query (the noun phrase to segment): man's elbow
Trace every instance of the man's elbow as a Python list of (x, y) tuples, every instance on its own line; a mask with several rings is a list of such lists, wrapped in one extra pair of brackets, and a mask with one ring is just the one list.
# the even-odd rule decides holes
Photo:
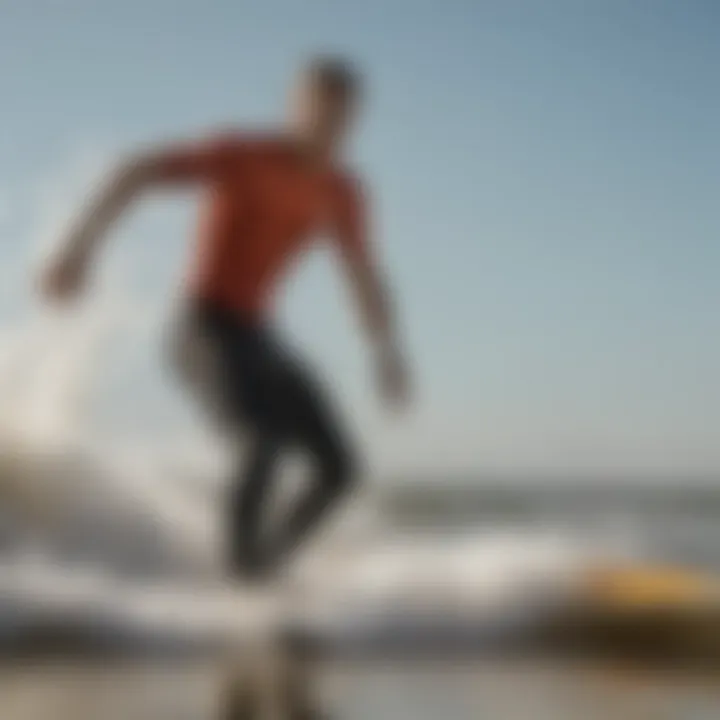
[(372, 335), (385, 336), (390, 330), (391, 322), (390, 293), (386, 283), (379, 273), (374, 271), (366, 273), (359, 283), (360, 296), (365, 309), (366, 322)]
[(158, 171), (157, 163), (154, 158), (143, 155), (136, 155), (125, 159), (116, 168), (112, 180), (112, 185), (116, 194), (123, 197), (131, 197), (155, 184)]

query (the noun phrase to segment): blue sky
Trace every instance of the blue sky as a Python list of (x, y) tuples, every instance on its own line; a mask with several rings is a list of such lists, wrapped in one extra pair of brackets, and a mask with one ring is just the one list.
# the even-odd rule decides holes
[[(388, 420), (377, 409), (364, 349), (353, 333), (353, 318), (329, 256), (314, 253), (293, 279), (282, 306), (282, 320), (339, 390), (341, 404), (377, 468), (608, 468), (658, 471), (720, 470), (720, 301), (717, 190), (720, 185), (720, 96), (715, 75), (720, 64), (720, 7), (711, 0), (434, 0), (303, 1), (285, 0), (6, 0), (0, 7), (0, 265), (5, 268), (0, 317), (10, 324), (28, 307), (24, 281), (29, 249), (47, 216), (47, 204), (67, 195), (84, 162), (157, 138), (184, 136), (228, 119), (252, 125), (279, 119), (294, 66), (308, 52), (326, 48), (351, 54), (367, 72), (371, 100), (353, 151), (373, 190), (378, 241), (396, 284), (417, 375), (417, 407), (406, 421)], [(130, 292), (149, 314), (167, 307), (191, 237), (192, 198), (144, 206), (120, 231), (106, 264), (122, 269)], [(166, 432), (188, 408), (163, 381), (159, 365), (160, 334), (154, 330), (117, 348), (107, 364), (101, 411), (110, 424)]]

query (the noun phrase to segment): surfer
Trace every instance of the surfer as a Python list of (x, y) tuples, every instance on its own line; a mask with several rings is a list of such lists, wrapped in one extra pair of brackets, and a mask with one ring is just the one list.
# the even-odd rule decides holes
[[(231, 439), (236, 455), (229, 504), (230, 566), (234, 576), (262, 579), (315, 530), (356, 484), (358, 467), (353, 447), (326, 391), (310, 369), (284, 343), (271, 326), (272, 298), (284, 270), (315, 236), (330, 237), (353, 292), (370, 341), (383, 397), (392, 405), (401, 406), (408, 398), (407, 372), (391, 310), (390, 295), (368, 231), (366, 198), (358, 178), (341, 164), (342, 150), (358, 112), (361, 98), (360, 80), (351, 65), (342, 59), (322, 57), (305, 66), (294, 89), (289, 122), (282, 130), (260, 133), (225, 129), (197, 140), (143, 152), (120, 165), (94, 201), (73, 226), (56, 257), (44, 269), (40, 285), (45, 297), (58, 302), (76, 297), (85, 286), (97, 249), (120, 214), (142, 193), (153, 188), (194, 185), (205, 192), (203, 219), (172, 351), (174, 366), (191, 392)], [(262, 517), (270, 496), (280, 455), (290, 448), (298, 448), (312, 461), (313, 473), (308, 490), (291, 510), (278, 531), (268, 542), (261, 542)]]

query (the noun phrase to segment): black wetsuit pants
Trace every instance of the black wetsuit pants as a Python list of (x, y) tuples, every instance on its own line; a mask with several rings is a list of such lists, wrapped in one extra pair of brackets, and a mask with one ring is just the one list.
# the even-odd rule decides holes
[[(252, 577), (263, 576), (273, 569), (313, 530), (350, 488), (355, 476), (355, 467), (346, 439), (323, 391), (306, 367), (264, 325), (243, 322), (233, 313), (210, 303), (194, 301), (185, 308), (173, 338), (171, 358), (185, 385), (234, 442), (236, 454), (230, 493), (228, 525), (230, 570), (234, 576)], [(309, 458), (312, 468), (311, 482), (270, 541), (261, 542), (264, 519), (282, 452), (297, 448)]]

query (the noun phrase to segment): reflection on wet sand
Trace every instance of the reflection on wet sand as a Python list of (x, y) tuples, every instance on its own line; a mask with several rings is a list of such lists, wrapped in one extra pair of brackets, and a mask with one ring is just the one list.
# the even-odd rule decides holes
[[(312, 691), (317, 705), (314, 714), (296, 703), (289, 707), (277, 692), (278, 669), (265, 665), (265, 677), (257, 676), (258, 662), (249, 676), (247, 666), (233, 668), (231, 664), (207, 662), (159, 665), (119, 663), (67, 663), (56, 661), (49, 663), (6, 664), (0, 673), (0, 704), (3, 720), (224, 720), (300, 718), (318, 717), (321, 704), (325, 717), (347, 720), (411, 720), (476, 720), (480, 717), (502, 720), (687, 720), (714, 720), (720, 716), (720, 691), (716, 682), (658, 673), (628, 673), (624, 670), (518, 662), (506, 664), (460, 663), (325, 664), (315, 675)], [(242, 695), (252, 687), (255, 695)], [(239, 703), (243, 697), (252, 704)]]

